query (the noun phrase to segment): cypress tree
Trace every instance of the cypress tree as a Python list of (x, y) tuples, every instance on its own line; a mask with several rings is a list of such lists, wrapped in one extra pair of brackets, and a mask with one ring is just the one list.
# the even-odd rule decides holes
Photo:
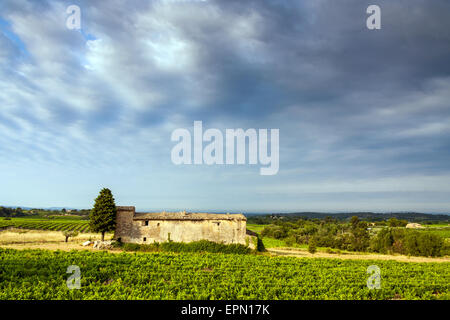
[(102, 235), (102, 241), (104, 241), (104, 234), (110, 231), (114, 231), (116, 223), (116, 215), (117, 211), (112, 193), (108, 188), (103, 188), (100, 192), (98, 197), (95, 199), (95, 203), (90, 215), (90, 219), (89, 223), (91, 231), (96, 232), (100, 232)]

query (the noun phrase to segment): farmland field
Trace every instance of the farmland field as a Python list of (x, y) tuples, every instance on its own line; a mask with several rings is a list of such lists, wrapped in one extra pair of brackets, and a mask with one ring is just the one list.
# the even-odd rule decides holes
[(61, 218), (57, 219), (39, 218), (12, 218), (10, 219), (0, 218), (0, 228), (12, 227), (19, 228), (34, 230), (39, 230), (62, 231), (71, 230), (81, 232), (89, 232), (88, 220), (74, 219), (75, 218), (67, 219)]
[(259, 233), (268, 225), (256, 224), (247, 223), (247, 229), (248, 229), (257, 233)]
[[(317, 258), (311, 259), (288, 257), (272, 257), (260, 255), (242, 255), (187, 253), (180, 254), (166, 253), (119, 253), (76, 251), (64, 252), (60, 251), (0, 249), (0, 299), (450, 299), (450, 263), (405, 263), (393, 261), (321, 259)], [(81, 289), (69, 290), (66, 285), (67, 269), (71, 265), (78, 265), (81, 271)], [(381, 270), (381, 289), (369, 290), (366, 285), (368, 275), (365, 270), (371, 265), (377, 265)]]
[[(262, 241), (265, 248), (285, 247), (286, 245), (285, 241), (278, 239), (271, 238), (267, 237), (262, 237)], [(247, 224), (247, 229), (257, 233), (260, 234), (261, 232), (267, 225), (253, 224)]]
[(422, 229), (417, 229), (421, 232), (425, 232), (443, 237), (445, 239), (446, 239), (450, 238), (450, 227), (446, 226), (442, 226), (444, 227), (429, 227)]

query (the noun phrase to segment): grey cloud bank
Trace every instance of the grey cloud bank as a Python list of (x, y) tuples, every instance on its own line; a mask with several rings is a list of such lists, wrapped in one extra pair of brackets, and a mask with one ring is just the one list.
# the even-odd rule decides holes
[[(397, 210), (450, 211), (450, 65), (448, 61), (450, 50), (450, 3), (444, 0), (376, 1), (382, 10), (382, 30), (369, 31), (366, 27), (366, 10), (371, 1), (251, 1), (77, 1), (81, 11), (82, 31), (67, 30), (67, 2), (8, 0), (0, 4), (0, 168), (1, 175), (0, 204), (88, 207), (101, 186), (111, 187), (119, 203), (133, 203), (142, 208), (189, 208), (248, 211), (323, 210)], [(252, 166), (177, 167), (171, 162), (172, 130), (190, 127), (195, 120), (202, 120), (205, 127), (224, 131), (228, 128), (280, 128), (279, 172), (274, 176), (259, 176)]]
[(179, 128), (173, 131), (171, 137), (172, 141), (179, 142), (172, 148), (171, 155), (171, 160), (176, 165), (189, 165), (193, 164), (198, 165), (242, 165), (246, 164), (251, 165), (259, 164), (264, 166), (259, 169), (260, 175), (277, 175), (279, 168), (279, 129), (258, 129), (250, 128), (245, 130), (241, 128), (233, 129), (226, 129), (225, 134), (221, 131), (215, 128), (210, 128), (203, 132), (203, 125), (202, 121), (194, 121), (193, 136), (190, 131), (184, 128)]

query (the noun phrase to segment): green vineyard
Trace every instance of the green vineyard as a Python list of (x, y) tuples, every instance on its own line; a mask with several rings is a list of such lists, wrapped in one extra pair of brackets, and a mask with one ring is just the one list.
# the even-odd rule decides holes
[[(392, 261), (320, 259), (318, 258), (272, 257), (257, 255), (210, 254), (190, 253), (176, 254), (172, 253), (119, 253), (76, 251), (64, 252), (60, 251), (0, 249), (0, 300), (7, 299), (241, 299), (441, 299), (450, 299), (450, 263), (405, 263)], [(367, 284), (367, 268), (372, 265), (377, 265), (381, 272), (380, 289), (368, 289)], [(79, 266), (81, 277), (81, 289), (68, 289), (67, 282), (69, 275), (66, 270), (72, 265)]]
[(89, 232), (89, 228), (88, 221), (84, 220), (74, 220), (54, 219), (56, 220), (47, 219), (21, 218), (13, 218), (9, 220), (4, 219), (0, 219), (0, 229), (10, 227), (26, 229), (37, 230), (62, 231), (68, 231)]

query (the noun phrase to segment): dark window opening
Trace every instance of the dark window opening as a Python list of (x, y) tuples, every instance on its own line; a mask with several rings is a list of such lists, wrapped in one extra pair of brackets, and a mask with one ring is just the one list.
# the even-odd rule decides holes
[(144, 223), (145, 226), (148, 226), (149, 221), (147, 219)]
[(146, 241), (146, 237), (144, 237), (143, 239), (144, 243)]

